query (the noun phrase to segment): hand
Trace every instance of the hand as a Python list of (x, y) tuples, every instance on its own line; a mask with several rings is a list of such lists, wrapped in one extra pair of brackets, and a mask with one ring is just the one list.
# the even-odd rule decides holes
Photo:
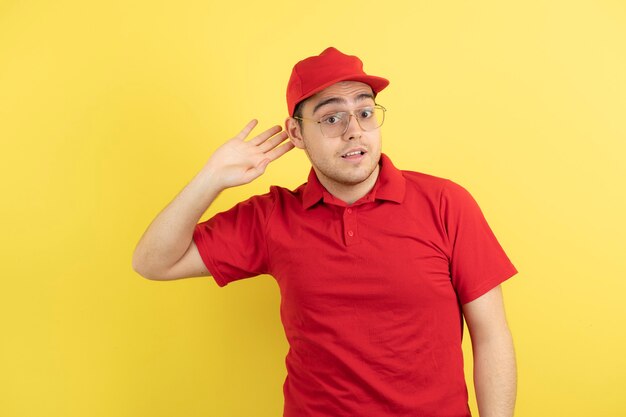
[(251, 120), (241, 132), (218, 148), (208, 161), (204, 169), (209, 172), (221, 189), (232, 187), (249, 183), (263, 174), (268, 164), (293, 149), (294, 145), (290, 142), (283, 143), (288, 137), (287, 133), (278, 125), (266, 130), (250, 140), (245, 140), (252, 130), (258, 124), (257, 120)]

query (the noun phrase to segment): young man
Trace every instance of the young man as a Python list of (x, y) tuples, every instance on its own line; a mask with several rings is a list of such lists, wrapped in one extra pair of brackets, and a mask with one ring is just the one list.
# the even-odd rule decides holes
[[(281, 293), (281, 317), (290, 347), (286, 360), (288, 374), (284, 386), (284, 417), (469, 416), (461, 346), (464, 316), (472, 338), (476, 394), (481, 417), (512, 417), (516, 390), (515, 360), (511, 336), (505, 319), (500, 284), (516, 272), (468, 191), (448, 180), (395, 168), (389, 158), (381, 153), (381, 127), (385, 110), (375, 102), (376, 95), (389, 84), (386, 79), (365, 74), (359, 59), (329, 47), (318, 56), (309, 57), (295, 65), (287, 89), (288, 117), (285, 132), (278, 125), (246, 141), (257, 121), (251, 121), (239, 134), (219, 148), (189, 185), (158, 215), (139, 242), (133, 258), (134, 269), (147, 278), (161, 280), (212, 275), (219, 285), (262, 274), (270, 274), (277, 280)], [(222, 190), (250, 182), (262, 174), (269, 163), (296, 147), (305, 151), (313, 166), (307, 182), (293, 191), (273, 186), (268, 194), (253, 197), (199, 225), (198, 220)]]

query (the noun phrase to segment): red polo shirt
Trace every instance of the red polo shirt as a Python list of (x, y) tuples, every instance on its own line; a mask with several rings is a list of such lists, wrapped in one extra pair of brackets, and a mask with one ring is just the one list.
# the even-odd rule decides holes
[(268, 194), (253, 197), (197, 226), (194, 237), (202, 258), (218, 285), (261, 274), (270, 274), (276, 279), (281, 291), (281, 318), (290, 347), (286, 360), (288, 375), (284, 384), (284, 417), (304, 417), (469, 416), (461, 346), (462, 320), (460, 306), (482, 295), (517, 272), (500, 246), (476, 203), (467, 191), (451, 181), (419, 173), (397, 170), (384, 154), (378, 180), (371, 192), (350, 206), (330, 195), (311, 170), (308, 182), (293, 191), (273, 186)]

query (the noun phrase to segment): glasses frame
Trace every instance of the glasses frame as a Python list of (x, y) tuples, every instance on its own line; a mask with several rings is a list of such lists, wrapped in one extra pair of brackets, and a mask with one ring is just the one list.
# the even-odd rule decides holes
[(328, 138), (335, 137), (343, 136), (348, 129), (350, 122), (346, 123), (345, 127), (342, 133), (336, 136), (327, 136), (323, 131), (321, 123), (322, 123), (321, 119), (330, 115), (340, 113), (347, 113), (349, 117), (352, 116), (356, 119), (358, 126), (364, 131), (372, 131), (377, 129), (381, 127), (384, 122), (387, 109), (383, 106), (379, 104), (374, 104), (376, 105), (370, 107), (382, 110), (382, 120), (380, 124), (374, 129), (369, 130), (365, 129), (361, 126), (359, 118), (354, 113), (355, 111), (371, 106), (366, 106), (349, 111), (340, 111), (327, 114), (323, 115), (319, 120), (309, 118), (299, 117), (293, 117), (294, 119), (304, 121), (309, 121), (317, 123), (323, 136)]

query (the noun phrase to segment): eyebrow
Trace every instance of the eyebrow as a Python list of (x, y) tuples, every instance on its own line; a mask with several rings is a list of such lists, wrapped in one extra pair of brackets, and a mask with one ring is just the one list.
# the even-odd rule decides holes
[[(322, 107), (331, 104), (339, 103), (343, 104), (347, 103), (347, 99), (340, 97), (331, 97), (327, 99), (320, 102), (315, 106), (313, 110), (313, 115)], [(374, 99), (373, 94), (367, 93), (363, 93), (356, 96), (355, 101), (360, 101), (368, 99)]]

